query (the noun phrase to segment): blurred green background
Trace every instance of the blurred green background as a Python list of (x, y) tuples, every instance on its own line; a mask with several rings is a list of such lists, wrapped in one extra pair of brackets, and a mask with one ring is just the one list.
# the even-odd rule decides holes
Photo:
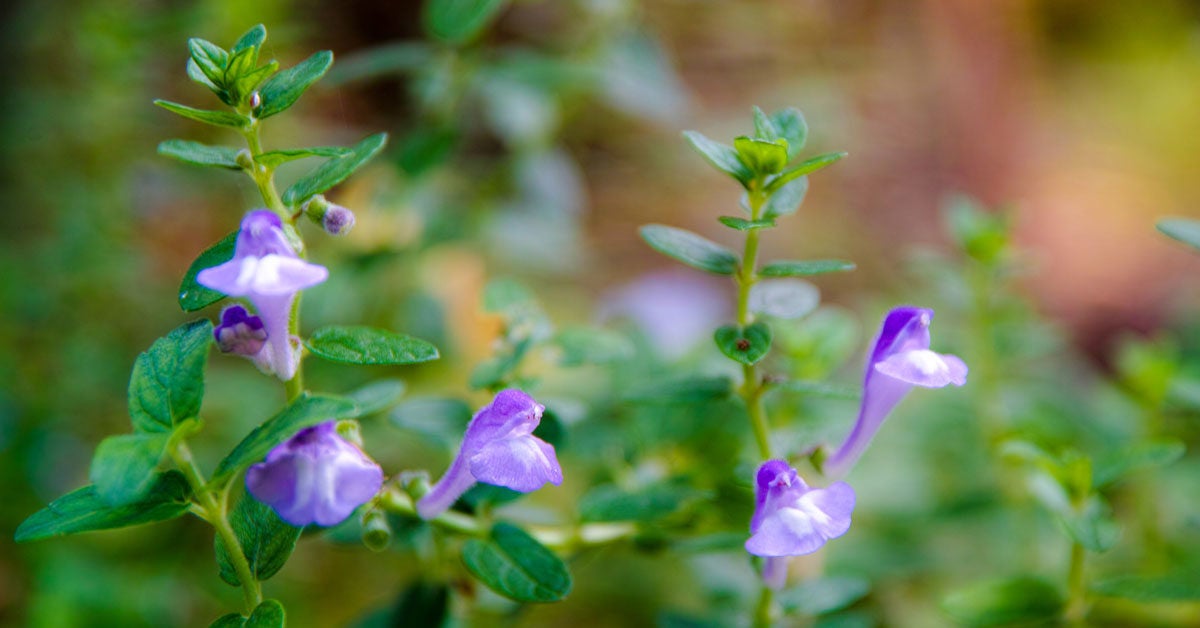
[[(592, 322), (616, 286), (670, 265), (636, 238), (636, 227), (649, 221), (680, 225), (732, 246), (738, 241), (714, 217), (736, 212), (737, 191), (688, 149), (678, 132), (693, 128), (726, 142), (750, 130), (750, 106), (801, 108), (812, 128), (806, 154), (846, 150), (850, 158), (814, 176), (805, 207), (764, 239), (767, 258), (843, 257), (858, 262), (857, 272), (817, 279), (825, 303), (838, 303), (860, 333), (834, 366), (814, 373), (854, 387), (864, 344), (886, 306), (910, 302), (938, 308), (934, 348), (961, 354), (987, 386), (907, 402), (854, 477), (861, 498), (856, 534), (829, 545), (821, 561), (876, 584), (855, 621), (901, 626), (945, 623), (936, 602), (948, 587), (1006, 565), (1058, 577), (1065, 559), (1047, 516), (991, 503), (998, 480), (983, 467), (989, 428), (964, 427), (964, 418), (994, 408), (1000, 428), (1086, 449), (1154, 432), (1199, 445), (1200, 328), (1194, 324), (1200, 259), (1153, 231), (1156, 217), (1199, 214), (1200, 3), (1045, 0), (513, 1), (476, 41), (458, 50), (429, 41), (422, 28), (420, 2), (63, 1), (11, 3), (4, 10), (1, 141), (6, 208), (0, 213), (0, 481), (0, 623), (16, 626), (203, 625), (237, 595), (213, 576), (209, 530), (192, 520), (16, 547), (10, 540), (17, 523), (56, 496), (85, 483), (92, 448), (106, 435), (127, 430), (124, 389), (136, 353), (188, 317), (174, 305), (179, 280), (194, 257), (260, 202), (248, 180), (224, 172), (194, 169), (157, 156), (156, 143), (174, 137), (229, 144), (235, 139), (154, 108), (154, 97), (213, 107), (216, 99), (184, 76), (187, 37), (198, 36), (226, 45), (256, 22), (268, 27), (267, 54), (290, 66), (319, 48), (336, 52), (334, 72), (265, 133), (268, 147), (349, 143), (379, 129), (392, 133), (389, 147), (371, 170), (329, 196), (358, 212), (358, 229), (342, 241), (312, 236), (313, 256), (342, 276), (306, 297), (306, 324), (364, 321), (435, 340), (448, 356), (438, 365), (394, 373), (418, 391), (466, 395), (469, 369), (489, 354), (497, 323), (478, 312), (479, 293), (488, 279), (511, 274), (533, 287), (556, 323)], [(568, 602), (521, 618), (530, 625), (653, 625), (670, 609), (710, 618), (726, 584), (709, 582), (731, 564), (748, 573), (743, 555), (688, 559), (610, 549), (574, 563), (578, 591)], [(343, 625), (392, 601), (416, 573), (403, 551), (380, 555), (311, 540), (267, 588), (286, 601), (295, 626)], [(282, 389), (238, 362), (212, 357), (205, 413), (214, 441), (230, 442), (282, 402)], [(1200, 569), (1199, 457), (1191, 454), (1154, 478), (1164, 567)], [(979, 276), (943, 226), (942, 208), (951, 193), (969, 193), (988, 207), (1009, 205), (1016, 262), (1002, 273)], [(441, 468), (445, 460), (417, 445), (377, 445), (386, 469)], [(1098, 573), (1145, 565), (1146, 546), (1135, 545), (1099, 558)], [(310, 385), (339, 391), (362, 380), (316, 365)], [(833, 402), (814, 411), (846, 430), (854, 404)], [(1141, 484), (1113, 497), (1136, 513)], [(1172, 624), (1195, 606), (1168, 609), (1152, 620)], [(568, 377), (547, 383), (552, 393), (570, 394)], [(1018, 528), (1027, 536), (990, 544)]]

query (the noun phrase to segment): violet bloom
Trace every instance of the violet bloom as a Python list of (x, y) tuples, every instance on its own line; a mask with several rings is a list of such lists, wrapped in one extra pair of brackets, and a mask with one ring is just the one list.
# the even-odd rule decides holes
[(885, 317), (868, 359), (864, 381), (863, 396), (857, 421), (852, 431), (840, 448), (825, 461), (822, 469), (829, 477), (841, 477), (856, 462), (890, 412), (914, 386), (938, 388), (953, 384), (959, 386), (965, 384), (968, 368), (959, 357), (931, 352), (929, 328), (934, 312), (930, 309), (905, 306), (893, 309)]
[(232, 259), (220, 265), (200, 271), (195, 278), (199, 284), (233, 297), (246, 297), (258, 311), (266, 333), (265, 364), (283, 381), (291, 380), (297, 369), (299, 354), (289, 331), (289, 316), (296, 292), (323, 282), (328, 276), (327, 268), (301, 260), (285, 238), (280, 217), (265, 209), (251, 212), (243, 219)]
[(545, 407), (518, 389), (507, 389), (498, 393), (490, 404), (479, 411), (468, 425), (459, 452), (447, 472), (416, 505), (418, 514), (424, 519), (431, 519), (448, 509), (465, 492), (478, 481), (526, 493), (539, 489), (548, 482), (558, 486), (562, 481), (562, 473), (553, 446), (531, 434), (540, 422)]
[(260, 318), (251, 314), (240, 304), (234, 304), (223, 309), (220, 316), (221, 321), (214, 329), (214, 337), (219, 350), (224, 353), (231, 353), (245, 357), (253, 361), (261, 369), (269, 373), (271, 368), (265, 352), (267, 334)]
[(381, 468), (358, 448), (338, 435), (335, 421), (329, 421), (300, 431), (290, 439), (271, 450), (264, 462), (253, 465), (246, 471), (246, 488), (253, 497), (270, 506), (285, 521), (295, 526), (316, 525), (332, 526), (346, 519), (354, 510), (374, 497), (383, 485), (383, 473)]
[(843, 482), (837, 482), (824, 489), (808, 487), (786, 460), (766, 461), (758, 470), (756, 481), (756, 507), (751, 522), (751, 537), (745, 542), (745, 548), (749, 553), (766, 558), (763, 568), (763, 577), (766, 585), (777, 590), (785, 584), (787, 571), (787, 557), (807, 554), (817, 551), (829, 540), (843, 535), (850, 528), (852, 511), (855, 505), (855, 493), (849, 485)]

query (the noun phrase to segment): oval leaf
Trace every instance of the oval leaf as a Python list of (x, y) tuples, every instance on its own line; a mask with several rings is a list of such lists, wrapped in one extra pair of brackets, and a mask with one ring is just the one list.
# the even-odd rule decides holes
[(830, 259), (831, 260), (783, 261), (777, 261), (769, 263), (760, 270), (759, 275), (766, 277), (776, 277), (807, 276), (835, 272), (853, 271), (856, 267), (854, 263), (842, 260)]
[(1200, 601), (1200, 576), (1193, 572), (1159, 576), (1146, 576), (1130, 575), (1118, 576), (1102, 580), (1093, 584), (1090, 589), (1099, 595), (1132, 600), (1145, 603)]
[(184, 475), (173, 470), (157, 475), (143, 498), (136, 502), (120, 506), (110, 506), (100, 498), (94, 486), (83, 487), (61, 497), (27, 519), (16, 530), (15, 539), (18, 543), (89, 531), (118, 528), (172, 519), (186, 513), (190, 507), (191, 491)]
[(286, 624), (286, 617), (284, 608), (280, 602), (269, 598), (258, 605), (244, 624), (245, 628), (283, 628)]
[(763, 358), (770, 349), (772, 336), (770, 328), (764, 322), (756, 322), (744, 328), (733, 325), (722, 326), (715, 331), (714, 338), (718, 347), (727, 357), (746, 365), (753, 365)]
[(712, 140), (700, 133), (693, 131), (684, 131), (684, 136), (699, 153), (714, 166), (737, 180), (745, 186), (754, 178), (754, 174), (740, 159), (736, 150), (731, 147)]
[(213, 342), (213, 329), (210, 321), (203, 319), (184, 324), (158, 340), (135, 360), (128, 390), (129, 413), (135, 430), (146, 433), (169, 432), (174, 426), (198, 415), (204, 391), (204, 371), (210, 346)]
[(815, 616), (833, 612), (847, 607), (866, 596), (870, 589), (870, 583), (866, 579), (847, 576), (828, 576), (805, 581), (782, 592), (780, 596), (780, 603), (788, 613), (796, 612), (809, 616)]
[(334, 362), (365, 365), (403, 365), (420, 363), (437, 359), (439, 355), (437, 348), (428, 342), (403, 334), (380, 329), (361, 326), (330, 326), (319, 329), (305, 343), (309, 350), (315, 355)]
[(505, 0), (431, 0), (426, 3), (423, 15), (423, 24), (428, 33), (436, 38), (449, 43), (462, 44), (472, 39), (486, 27), (506, 4)]
[(776, 279), (757, 282), (751, 289), (749, 297), (749, 307), (752, 311), (784, 319), (793, 319), (800, 318), (812, 312), (820, 303), (820, 294), (817, 288), (811, 284), (799, 279)]
[(802, 203), (806, 195), (809, 184), (808, 178), (803, 176), (794, 179), (773, 190), (763, 206), (762, 215), (765, 219), (772, 220), (778, 217), (795, 213)]
[[(277, 573), (284, 565), (293, 551), (302, 530), (285, 522), (269, 507), (248, 494), (243, 494), (229, 517), (230, 524), (252, 572), (258, 581), (265, 581)], [(218, 534), (215, 538), (215, 552), (221, 579), (231, 586), (240, 586), (240, 579), (231, 561), (229, 551)]]
[(570, 592), (572, 585), (571, 577), (565, 565), (555, 554), (519, 528), (505, 523), (498, 523), (492, 529), (488, 540), (472, 539), (465, 544), (462, 551), (462, 560), (469, 571), (492, 590), (508, 598), (522, 602), (553, 602), (561, 600)]
[(99, 497), (108, 505), (117, 506), (136, 502), (148, 492), (156, 477), (155, 471), (164, 453), (170, 434), (165, 432), (152, 434), (131, 434), (108, 437), (99, 444), (92, 460), (89, 475)]
[(340, 183), (368, 161), (383, 148), (387, 139), (387, 133), (379, 133), (366, 138), (351, 148), (347, 155), (329, 160), (306, 175), (287, 189), (282, 198), (283, 202), (294, 207), (316, 194), (322, 193)]
[(846, 152), (834, 152), (816, 156), (802, 162), (792, 169), (783, 172), (771, 179), (766, 188), (768, 192), (772, 193), (794, 180), (828, 166), (847, 156)]
[(235, 170), (241, 169), (237, 162), (238, 149), (230, 147), (218, 146), (210, 146), (197, 142), (178, 139), (162, 141), (157, 148), (159, 154), (188, 163), (201, 166), (220, 167)]
[(322, 77), (333, 63), (333, 52), (325, 50), (315, 53), (294, 67), (281, 71), (266, 82), (258, 91), (263, 103), (254, 111), (258, 119), (264, 119), (288, 109), (298, 100), (305, 90)]
[(238, 231), (234, 231), (203, 251), (193, 262), (189, 267), (181, 283), (178, 299), (181, 309), (188, 312), (197, 311), (224, 298), (224, 294), (201, 285), (196, 282), (196, 276), (202, 270), (222, 264), (232, 259), (234, 255)]
[(357, 404), (359, 416), (374, 414), (388, 409), (395, 405), (403, 395), (406, 387), (403, 381), (392, 379), (382, 379), (364, 385), (347, 394), (348, 398)]
[(644, 225), (638, 230), (641, 236), (652, 248), (689, 266), (715, 274), (726, 275), (732, 274), (737, 270), (738, 260), (736, 255), (727, 249), (696, 234), (685, 230), (658, 224)]
[(352, 154), (352, 149), (338, 146), (324, 146), (296, 149), (273, 150), (263, 153), (255, 158), (256, 162), (268, 168), (274, 168), (282, 164), (295, 160), (313, 157), (342, 157)]
[(1042, 580), (1031, 577), (1018, 577), (1010, 579), (975, 584), (950, 595), (943, 601), (942, 607), (950, 616), (968, 626), (998, 626), (1047, 620), (1057, 617), (1064, 607), (1064, 601), (1058, 589)]
[(740, 160), (755, 173), (759, 175), (771, 175), (777, 173), (786, 166), (788, 159), (787, 140), (769, 140), (742, 136), (735, 139), (734, 148)]
[(584, 364), (604, 364), (623, 361), (632, 357), (635, 350), (633, 343), (625, 336), (616, 332), (604, 329), (581, 327), (571, 327), (563, 330), (556, 335), (554, 341), (561, 348), (562, 354), (560, 362), (563, 366), (576, 366)]
[(172, 102), (159, 99), (154, 101), (154, 104), (179, 115), (193, 120), (213, 125), (238, 129), (242, 129), (250, 123), (248, 119), (236, 113), (198, 109)]
[(766, 219), (754, 221), (736, 217), (726, 216), (722, 216), (717, 219), (724, 225), (739, 231), (746, 231), (756, 229), (771, 228), (776, 226), (774, 219)]

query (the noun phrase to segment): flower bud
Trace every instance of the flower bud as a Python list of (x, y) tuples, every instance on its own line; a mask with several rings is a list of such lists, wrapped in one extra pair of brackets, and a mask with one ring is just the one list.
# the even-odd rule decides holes
[(392, 533), (385, 513), (375, 508), (364, 513), (362, 520), (362, 543), (372, 551), (379, 552), (385, 551), (390, 543)]
[(303, 205), (303, 212), (315, 223), (319, 225), (328, 233), (332, 235), (342, 235), (348, 232), (355, 225), (355, 217), (352, 211), (345, 207), (328, 202), (322, 195), (315, 195)]

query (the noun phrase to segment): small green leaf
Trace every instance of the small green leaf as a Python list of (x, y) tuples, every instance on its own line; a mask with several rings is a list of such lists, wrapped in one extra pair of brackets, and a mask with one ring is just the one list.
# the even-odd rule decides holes
[(766, 188), (768, 193), (773, 193), (791, 181), (821, 169), (834, 163), (847, 156), (846, 152), (836, 152), (819, 155), (802, 162), (792, 169), (783, 172), (771, 179)]
[(219, 85), (228, 62), (228, 53), (218, 46), (206, 40), (199, 38), (192, 38), (187, 41), (191, 57), (207, 77), (213, 82)]
[(802, 203), (806, 195), (809, 183), (807, 177), (802, 176), (794, 179), (771, 191), (769, 196), (762, 209), (762, 216), (766, 219), (772, 220), (778, 217), (795, 213)]
[(229, 52), (236, 53), (242, 50), (251, 48), (257, 50), (259, 49), (266, 38), (267, 32), (263, 24), (258, 24), (251, 28), (238, 39)]
[(498, 14), (507, 4), (506, 0), (431, 0), (425, 3), (422, 23), (428, 33), (437, 39), (454, 44), (463, 44), (471, 40), (493, 21)]
[(719, 349), (729, 358), (746, 365), (753, 365), (763, 358), (770, 349), (772, 336), (770, 328), (764, 323), (760, 321), (743, 328), (733, 325), (726, 325), (717, 329), (714, 335), (714, 339)]
[(766, 139), (783, 139), (787, 141), (788, 159), (789, 161), (797, 156), (806, 143), (808, 131), (806, 122), (801, 112), (794, 108), (786, 108), (771, 114), (770, 119), (778, 135)]
[(356, 170), (363, 165), (382, 149), (387, 139), (387, 133), (379, 133), (366, 138), (354, 146), (349, 154), (329, 160), (306, 175), (287, 189), (282, 200), (288, 205), (294, 207), (316, 194), (322, 193), (342, 182)]
[(358, 405), (358, 416), (366, 416), (387, 410), (396, 404), (403, 395), (406, 387), (403, 381), (392, 379), (380, 379), (362, 386), (349, 393), (347, 397)]
[(285, 408), (256, 428), (239, 443), (219, 464), (210, 483), (217, 486), (250, 465), (262, 460), (271, 449), (290, 438), (301, 429), (328, 421), (356, 417), (359, 413), (359, 407), (349, 399), (312, 394), (305, 392)]
[(625, 521), (650, 522), (662, 519), (685, 509), (691, 504), (711, 497), (710, 493), (690, 486), (686, 483), (677, 481), (662, 481), (630, 491), (624, 490), (614, 485), (603, 485), (595, 487), (582, 497), (578, 506), (581, 520), (588, 522), (602, 522)]
[(854, 263), (841, 260), (831, 259), (829, 260), (811, 260), (799, 261), (787, 260), (770, 262), (759, 271), (760, 276), (769, 277), (780, 277), (807, 276), (835, 272), (853, 271), (856, 267)]
[(996, 626), (1051, 620), (1059, 616), (1064, 606), (1064, 600), (1056, 587), (1040, 579), (1029, 577), (1012, 578), (975, 584), (947, 596), (942, 603), (943, 610), (953, 618), (966, 625), (975, 627)]
[(833, 385), (822, 382), (804, 380), (786, 379), (781, 381), (772, 380), (772, 384), (784, 390), (802, 394), (834, 399), (855, 400), (861, 399), (861, 394), (858, 389)]
[(421, 363), (437, 359), (439, 355), (437, 348), (428, 342), (403, 334), (386, 330), (362, 326), (329, 326), (317, 330), (304, 344), (316, 356), (335, 362), (365, 365), (404, 365)]
[(222, 264), (232, 259), (234, 255), (237, 237), (239, 232), (235, 230), (202, 252), (189, 267), (181, 283), (178, 300), (181, 309), (187, 312), (197, 311), (224, 298), (224, 294), (201, 285), (196, 282), (196, 276), (202, 270)]
[(748, 220), (742, 218), (727, 216), (722, 216), (717, 219), (724, 225), (739, 231), (744, 231), (767, 228), (772, 228), (776, 226), (774, 219), (766, 219), (754, 221)]
[(1112, 577), (1094, 583), (1090, 588), (1094, 593), (1107, 597), (1121, 598), (1144, 603), (1200, 602), (1200, 577), (1194, 571), (1158, 576), (1125, 575)]
[(757, 175), (772, 175), (781, 171), (786, 166), (788, 159), (787, 140), (767, 140), (742, 136), (735, 139), (734, 148), (741, 162)]
[(292, 106), (310, 86), (322, 77), (333, 63), (333, 53), (327, 50), (317, 52), (295, 66), (279, 72), (264, 84), (258, 91), (263, 103), (254, 111), (257, 118), (264, 119), (281, 112)]
[(790, 278), (762, 280), (752, 286), (749, 297), (749, 308), (755, 312), (783, 319), (797, 319), (807, 315), (817, 308), (820, 302), (820, 293), (816, 287), (803, 280)]
[(129, 411), (132, 423), (137, 431), (145, 433), (168, 432), (175, 426), (198, 415), (204, 391), (204, 372), (210, 347), (213, 342), (213, 329), (210, 321), (203, 319), (181, 325), (166, 336), (155, 341), (149, 349), (138, 356), (133, 367), (128, 392)]
[(565, 565), (556, 555), (518, 527), (505, 523), (498, 523), (492, 529), (490, 536), (487, 540), (475, 539), (468, 540), (462, 549), (462, 560), (469, 571), (482, 582), (497, 593), (520, 602), (553, 602), (561, 600), (570, 592), (572, 585), (571, 577)]
[[(253, 71), (257, 63), (257, 50), (250, 48), (246, 48), (231, 54), (230, 59), (225, 71), (223, 84), (229, 87), (236, 85), (245, 75)], [(247, 94), (238, 94), (239, 97), (243, 97)]]
[(633, 356), (635, 349), (633, 343), (624, 335), (605, 329), (582, 327), (572, 327), (559, 331), (554, 340), (563, 353), (560, 362), (563, 366), (576, 366), (586, 364), (605, 364), (627, 360)]
[(1101, 456), (1096, 459), (1093, 470), (1093, 483), (1096, 488), (1104, 488), (1122, 479), (1132, 473), (1142, 469), (1169, 465), (1182, 457), (1186, 450), (1184, 443), (1176, 439), (1164, 439), (1135, 444)]
[(1156, 226), (1159, 231), (1171, 238), (1188, 245), (1196, 249), (1200, 249), (1200, 220), (1184, 218), (1168, 218), (1158, 221)]
[(1112, 517), (1111, 509), (1099, 496), (1093, 496), (1085, 505), (1081, 512), (1059, 516), (1070, 537), (1089, 551), (1100, 553), (1106, 551), (1115, 545), (1120, 535), (1120, 527)]
[(622, 397), (627, 400), (649, 403), (665, 403), (669, 404), (682, 403), (706, 403), (729, 398), (733, 391), (732, 382), (727, 376), (711, 377), (698, 376), (694, 377), (686, 377), (635, 386), (628, 390)]
[(664, 225), (652, 224), (643, 226), (639, 230), (640, 235), (652, 248), (689, 266), (715, 274), (730, 275), (736, 271), (738, 264), (738, 257), (726, 248), (689, 231)]
[(757, 106), (753, 106), (752, 109), (755, 125), (755, 138), (770, 141), (780, 137), (779, 131), (774, 122), (762, 109)]
[(706, 158), (713, 166), (731, 176), (745, 186), (754, 179), (754, 174), (749, 167), (741, 161), (736, 150), (731, 147), (712, 140), (695, 131), (685, 131), (684, 136), (700, 154)]
[(130, 434), (108, 437), (101, 442), (93, 457), (89, 475), (99, 497), (108, 505), (119, 506), (139, 501), (150, 488), (155, 479), (157, 466), (164, 453), (170, 434), (162, 432), (151, 434)]
[(248, 119), (236, 113), (198, 109), (164, 100), (159, 99), (154, 101), (154, 104), (179, 115), (197, 121), (214, 125), (228, 127), (240, 130), (246, 127), (250, 123)]
[(472, 415), (470, 405), (458, 399), (446, 398), (419, 398), (406, 401), (395, 408), (390, 415), (391, 422), (400, 429), (414, 433), (436, 443), (448, 446), (457, 445)]
[(178, 139), (162, 141), (158, 146), (158, 153), (193, 165), (219, 167), (240, 171), (241, 167), (237, 162), (238, 149), (230, 147), (218, 146), (210, 146), (197, 142)]
[(83, 532), (124, 527), (172, 519), (186, 513), (190, 505), (191, 491), (184, 476), (177, 471), (172, 470), (158, 475), (143, 499), (137, 502), (120, 506), (109, 506), (98, 495), (94, 486), (83, 487), (61, 497), (25, 520), (16, 530), (15, 539), (18, 543)]
[[(229, 516), (229, 522), (249, 564), (250, 570), (258, 581), (265, 581), (277, 573), (284, 565), (293, 551), (302, 530), (284, 521), (269, 507), (248, 494), (243, 494)], [(225, 544), (219, 535), (215, 537), (215, 551), (221, 579), (231, 586), (240, 586), (240, 581)]]
[(195, 60), (196, 59), (189, 58), (186, 64), (186, 72), (189, 78), (195, 82), (205, 86), (216, 94), (225, 102), (227, 97), (224, 91), (213, 82), (201, 68)]
[(259, 86), (278, 71), (279, 67), (279, 63), (273, 60), (267, 64), (245, 73), (239, 77), (233, 86), (233, 90), (238, 96), (240, 102), (245, 103)]
[(827, 576), (808, 580), (786, 589), (780, 595), (780, 603), (787, 613), (798, 613), (808, 616), (816, 616), (834, 612), (846, 608), (866, 596), (870, 590), (870, 583), (866, 579), (848, 576)]
[(328, 146), (324, 147), (313, 147), (270, 151), (260, 154), (254, 161), (268, 168), (273, 168), (290, 161), (312, 157), (343, 157), (351, 154), (352, 150), (348, 148), (335, 146)]
[(245, 628), (283, 628), (286, 624), (286, 614), (283, 606), (278, 600), (268, 599), (259, 604), (254, 610), (244, 625)]
[(220, 617), (209, 625), (209, 628), (244, 628), (245, 624), (247, 618), (238, 613), (229, 613)]
[(481, 362), (473, 369), (469, 378), (469, 386), (473, 389), (496, 389), (506, 384), (508, 377), (519, 365), (524, 356), (532, 345), (532, 339), (526, 338), (518, 342), (511, 351)]

